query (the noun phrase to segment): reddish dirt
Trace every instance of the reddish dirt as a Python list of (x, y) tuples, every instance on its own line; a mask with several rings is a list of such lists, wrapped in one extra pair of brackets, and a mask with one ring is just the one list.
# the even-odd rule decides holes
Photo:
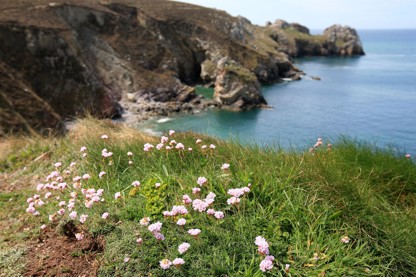
[(34, 243), (29, 249), (27, 256), (27, 264), (24, 276), (72, 276), (97, 276), (97, 271), (99, 267), (99, 263), (96, 259), (97, 254), (103, 251), (104, 243), (103, 238), (94, 239), (90, 234), (86, 234), (84, 239), (79, 241), (70, 235), (72, 231), (67, 232), (66, 236), (56, 234), (55, 232), (48, 227), (40, 236), (38, 242)]

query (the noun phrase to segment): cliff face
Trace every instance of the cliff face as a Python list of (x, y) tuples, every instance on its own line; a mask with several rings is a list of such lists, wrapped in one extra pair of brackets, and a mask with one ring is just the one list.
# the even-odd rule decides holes
[[(287, 54), (282, 51), (284, 43), (274, 39), (263, 27), (255, 26), (242, 17), (232, 17), (224, 12), (182, 3), (160, 0), (126, 0), (104, 1), (71, 0), (51, 2), (43, 0), (1, 1), (0, 9), (0, 133), (24, 130), (30, 132), (43, 131), (49, 128), (60, 130), (65, 119), (89, 113), (99, 117), (120, 117), (124, 110), (141, 117), (145, 114), (167, 114), (175, 111), (201, 109), (208, 105), (232, 106), (238, 110), (259, 107), (265, 104), (257, 83), (273, 83), (282, 78), (296, 78), (300, 72), (292, 65)], [(248, 94), (244, 88), (225, 102), (223, 97), (217, 97), (216, 103), (208, 102), (196, 95), (193, 88), (195, 84), (216, 85), (217, 94), (226, 95), (232, 87), (254, 88)], [(233, 65), (234, 72), (245, 72), (241, 75), (235, 73), (232, 78), (224, 78), (224, 59)], [(226, 80), (232, 80), (234, 86), (227, 84)], [(256, 79), (247, 78), (247, 74)]]

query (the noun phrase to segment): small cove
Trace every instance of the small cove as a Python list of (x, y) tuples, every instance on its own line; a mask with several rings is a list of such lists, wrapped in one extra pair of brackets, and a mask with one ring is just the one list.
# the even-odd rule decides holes
[[(218, 110), (205, 111), (192, 115), (177, 115), (168, 120), (160, 118), (148, 121), (138, 127), (160, 132), (172, 129), (179, 131), (195, 131), (226, 139), (235, 138), (244, 143), (271, 144), (278, 144), (283, 147), (308, 148), (318, 137), (322, 137), (327, 141), (333, 141), (342, 136), (373, 142), (382, 147), (394, 145), (399, 152), (408, 152), (416, 156), (416, 30), (364, 30), (359, 32), (366, 52), (364, 57), (342, 58), (338, 57), (324, 58), (304, 58), (296, 60), (297, 66), (307, 73), (303, 80), (294, 82), (286, 82), (263, 88), (264, 96), (274, 110), (256, 110), (238, 113)], [(320, 76), (321, 81), (312, 80), (311, 76)]]

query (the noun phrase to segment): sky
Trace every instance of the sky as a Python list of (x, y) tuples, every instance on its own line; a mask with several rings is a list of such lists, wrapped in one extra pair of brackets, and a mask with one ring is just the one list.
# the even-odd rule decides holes
[(335, 24), (348, 25), (357, 29), (416, 29), (416, 0), (283, 0), (193, 0), (179, 0), (177, 1), (190, 3), (211, 8), (216, 8), (225, 11), (234, 16), (240, 15), (245, 17), (250, 20), (253, 24), (263, 25), (268, 21), (274, 22), (277, 19), (283, 19), (291, 23), (296, 22), (301, 24), (313, 30), (320, 30)]

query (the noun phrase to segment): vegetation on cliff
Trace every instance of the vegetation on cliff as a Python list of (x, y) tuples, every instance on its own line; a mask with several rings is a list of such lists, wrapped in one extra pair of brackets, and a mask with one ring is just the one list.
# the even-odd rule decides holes
[(161, 138), (149, 136), (115, 123), (83, 119), (63, 138), (11, 138), (1, 141), (0, 249), (0, 275), (18, 276), (24, 272), (34, 274), (121, 276), (357, 276), (411, 276), (416, 270), (416, 220), (416, 168), (413, 160), (388, 150), (381, 150), (369, 144), (342, 139), (330, 145), (320, 140), (308, 151), (285, 151), (273, 146), (263, 148), (222, 141), (192, 133), (170, 133)]

